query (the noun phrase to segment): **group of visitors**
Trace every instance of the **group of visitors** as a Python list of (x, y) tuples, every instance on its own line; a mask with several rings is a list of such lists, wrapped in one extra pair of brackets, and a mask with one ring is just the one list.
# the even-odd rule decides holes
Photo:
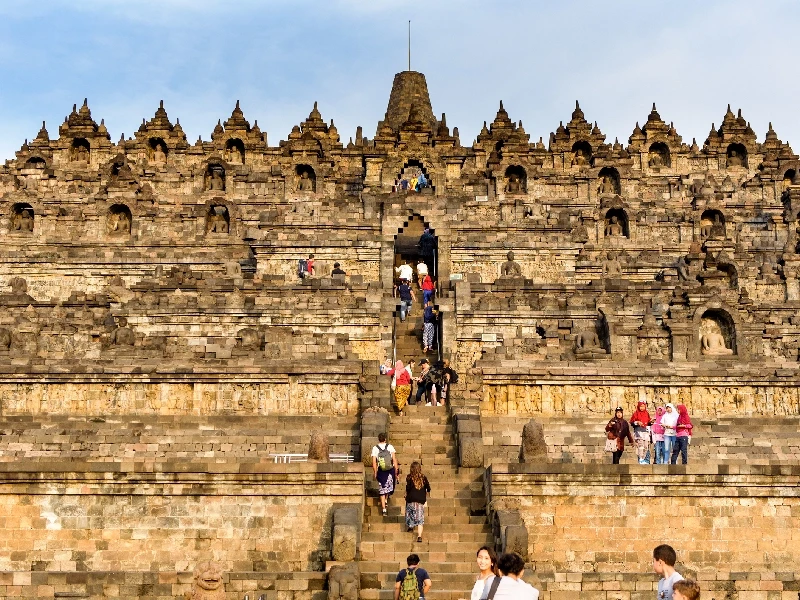
[(411, 177), (410, 179), (404, 174), (395, 179), (392, 189), (393, 194), (394, 193), (402, 191), (421, 192), (422, 189), (428, 187), (429, 183), (422, 169), (416, 169), (410, 173)]
[[(387, 517), (389, 500), (397, 487), (400, 470), (397, 460), (395, 447), (389, 444), (385, 433), (379, 433), (378, 442), (372, 449), (371, 453), (373, 473), (378, 484), (378, 489), (381, 505), (382, 515)], [(422, 470), (422, 464), (418, 461), (413, 461), (410, 466), (410, 472), (406, 477), (405, 503), (405, 518), (408, 532), (416, 531), (417, 537), (417, 542), (422, 542), (427, 496), (431, 491), (430, 483)]]
[[(458, 383), (458, 375), (451, 365), (449, 359), (439, 360), (431, 363), (428, 359), (424, 358), (419, 361), (420, 372), (415, 376), (413, 372), (416, 361), (412, 358), (406, 365), (399, 358), (393, 366), (388, 358), (380, 368), (381, 373), (391, 378), (391, 388), (393, 392), (397, 414), (402, 417), (404, 409), (407, 404), (415, 405), (424, 401), (426, 406), (437, 406), (445, 404), (451, 385)], [(412, 385), (416, 383), (416, 392), (412, 400)]]
[(679, 454), (683, 465), (688, 463), (688, 449), (692, 435), (693, 425), (686, 406), (682, 404), (675, 405), (668, 403), (664, 406), (657, 406), (654, 418), (648, 411), (646, 402), (640, 401), (629, 422), (624, 419), (623, 407), (617, 407), (613, 418), (606, 424), (605, 431), (607, 435), (605, 450), (611, 453), (613, 464), (618, 464), (624, 450), (626, 440), (635, 445), (639, 464), (650, 464), (652, 459), (652, 464), (676, 464)]
[[(298, 260), (297, 270), (297, 274), (300, 279), (304, 279), (307, 277), (315, 275), (315, 261), (314, 254), (309, 254), (308, 258), (303, 258)], [(346, 275), (346, 272), (341, 267), (340, 262), (334, 262), (333, 268), (330, 275)]]
[[(470, 600), (538, 600), (540, 591), (523, 580), (525, 563), (518, 553), (505, 553), (498, 557), (493, 548), (483, 545), (477, 552), (477, 567), (479, 571), (475, 584), (471, 592)], [(697, 582), (682, 577), (675, 569), (677, 558), (675, 550), (669, 545), (663, 544), (656, 547), (653, 552), (653, 571), (660, 576), (657, 587), (656, 600), (700, 600), (700, 589)], [(433, 585), (430, 575), (426, 569), (420, 567), (420, 557), (416, 554), (412, 554), (407, 557), (407, 567), (399, 571), (396, 577), (394, 592), (394, 600), (423, 600)]]

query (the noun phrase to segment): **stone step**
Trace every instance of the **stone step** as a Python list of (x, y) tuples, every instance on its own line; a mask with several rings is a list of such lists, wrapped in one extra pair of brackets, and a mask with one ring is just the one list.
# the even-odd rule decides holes
[[(460, 600), (468, 597), (472, 586), (471, 585), (467, 588), (458, 590), (439, 590), (431, 589), (426, 597), (426, 600)], [(361, 589), (359, 596), (360, 600), (393, 600), (393, 582), (392, 588), (386, 590), (380, 589)]]
[[(468, 525), (474, 517), (470, 515), (468, 506), (449, 507), (451, 508), (443, 507), (438, 508), (429, 506), (425, 518), (426, 523), (431, 525), (440, 524), (453, 525), (451, 524)], [(369, 511), (368, 518), (371, 522), (388, 524), (389, 523), (400, 524), (405, 523), (405, 507), (395, 507), (389, 506), (387, 509), (387, 516), (382, 516), (379, 508), (374, 511)], [(485, 522), (485, 516), (478, 518)]]
[(423, 534), (424, 540), (420, 543), (416, 542), (416, 533), (409, 532), (396, 535), (392, 538), (367, 540), (365, 548), (361, 548), (362, 556), (366, 558), (381, 557), (386, 553), (399, 552), (397, 553), (407, 552), (409, 544), (413, 543), (419, 547), (422, 546), (426, 552), (446, 553), (455, 560), (463, 560), (463, 554), (472, 552), (474, 557), (474, 553), (480, 545), (485, 544), (489, 536), (484, 534), (480, 539), (460, 542), (444, 541), (438, 541), (436, 534), (425, 527)]
[[(385, 574), (391, 574), (395, 579), (399, 569), (404, 568), (405, 560), (398, 563), (390, 561), (364, 560), (362, 559), (359, 563), (361, 573), (369, 573), (381, 577)], [(437, 576), (441, 574), (450, 574), (467, 575), (472, 578), (473, 584), (477, 574), (465, 573), (465, 564), (460, 561), (451, 562), (447, 561), (440, 561), (428, 568), (434, 569)], [(476, 556), (479, 545), (473, 554), (473, 558)], [(432, 578), (435, 573), (431, 573)]]

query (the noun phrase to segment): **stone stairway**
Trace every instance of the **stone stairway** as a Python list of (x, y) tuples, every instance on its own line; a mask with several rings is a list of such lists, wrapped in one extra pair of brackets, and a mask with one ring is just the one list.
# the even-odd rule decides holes
[[(395, 320), (395, 341), (396, 357), (407, 364), (408, 360), (413, 358), (418, 362), (423, 357), (422, 350), (422, 329), (423, 325), (422, 316), (422, 310), (418, 301), (413, 307), (412, 313), (408, 316), (404, 322), (400, 320), (398, 311), (398, 316)], [(429, 361), (434, 354), (428, 354)]]
[[(492, 543), (491, 530), (484, 515), (471, 516), (471, 506), (483, 506), (485, 495), (483, 484), (483, 469), (463, 469), (457, 467), (457, 453), (447, 407), (410, 407), (409, 414), (403, 417), (392, 416), (389, 431), (389, 442), (395, 447), (402, 472), (399, 486), (390, 501), (388, 517), (382, 517), (374, 483), (370, 472), (371, 493), (367, 501), (361, 545), (361, 600), (388, 600), (392, 599), (396, 573), (406, 565), (406, 557), (413, 552), (421, 557), (420, 565), (428, 571), (433, 583), (427, 598), (455, 600), (468, 597), (475, 578), (475, 556), (479, 547)], [(416, 543), (416, 532), (407, 532), (404, 517), (405, 478), (413, 460), (420, 460), (432, 489), (426, 510), (423, 542)]]

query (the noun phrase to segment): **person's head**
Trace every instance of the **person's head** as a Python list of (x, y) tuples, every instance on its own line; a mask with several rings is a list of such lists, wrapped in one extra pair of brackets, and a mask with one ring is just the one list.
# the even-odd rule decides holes
[(416, 362), (414, 359), (410, 359), (407, 364), (410, 368), (411, 367), (415, 366)]
[(416, 554), (412, 554), (407, 557), (407, 564), (409, 567), (413, 567), (417, 566), (420, 562), (420, 557)]
[(443, 364), (443, 365), (445, 368), (449, 368), (450, 366), (450, 360), (448, 359), (444, 359)]
[(490, 571), (496, 575), (497, 573), (497, 555), (493, 548), (486, 546), (482, 546), (478, 551), (476, 557), (477, 566), (481, 572)]
[(387, 439), (386, 433), (381, 432), (378, 436), (378, 439), (380, 443), (385, 443)]
[(424, 477), (421, 464), (419, 461), (413, 461), (410, 467), (410, 471), (409, 475), (416, 489), (422, 489), (424, 482)]
[(518, 553), (504, 553), (499, 558), (497, 564), (499, 571), (504, 575), (508, 576), (521, 577), (524, 570), (525, 563)]
[(663, 406), (658, 406), (656, 409), (656, 414), (659, 415), (659, 416), (664, 414), (665, 410)]
[(308, 256), (309, 259), (314, 259), (314, 254), (309, 254), (309, 258)]
[(674, 412), (674, 406), (672, 403), (668, 403), (665, 408), (665, 412), (667, 413), (671, 413)]
[(429, 363), (427, 359), (422, 359), (419, 364), (421, 368), (425, 369), (429, 368)]
[(677, 411), (679, 415), (684, 417), (688, 416), (688, 411), (686, 406), (682, 404), (678, 404), (680, 405), (677, 405)]
[(664, 566), (674, 568), (677, 558), (675, 550), (670, 545), (663, 544), (656, 547), (653, 552), (653, 567), (655, 572), (664, 575)]
[(699, 600), (700, 594), (700, 587), (694, 580), (688, 579), (684, 579), (673, 584), (673, 600)]
[(614, 414), (615, 418), (622, 419), (624, 414), (623, 409), (622, 407), (617, 407)]
[(647, 405), (646, 402), (643, 401), (639, 401), (637, 404), (637, 410), (640, 411), (644, 411), (647, 409)]
[(427, 304), (426, 302), (426, 307), (431, 307), (433, 306), (433, 302), (430, 300), (428, 300)]

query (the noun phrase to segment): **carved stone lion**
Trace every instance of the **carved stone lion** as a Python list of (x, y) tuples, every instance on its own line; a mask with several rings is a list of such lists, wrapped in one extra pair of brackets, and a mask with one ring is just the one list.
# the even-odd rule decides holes
[(226, 600), (224, 589), (223, 575), (221, 565), (212, 561), (198, 563), (194, 571), (193, 591), (185, 594), (185, 600)]

